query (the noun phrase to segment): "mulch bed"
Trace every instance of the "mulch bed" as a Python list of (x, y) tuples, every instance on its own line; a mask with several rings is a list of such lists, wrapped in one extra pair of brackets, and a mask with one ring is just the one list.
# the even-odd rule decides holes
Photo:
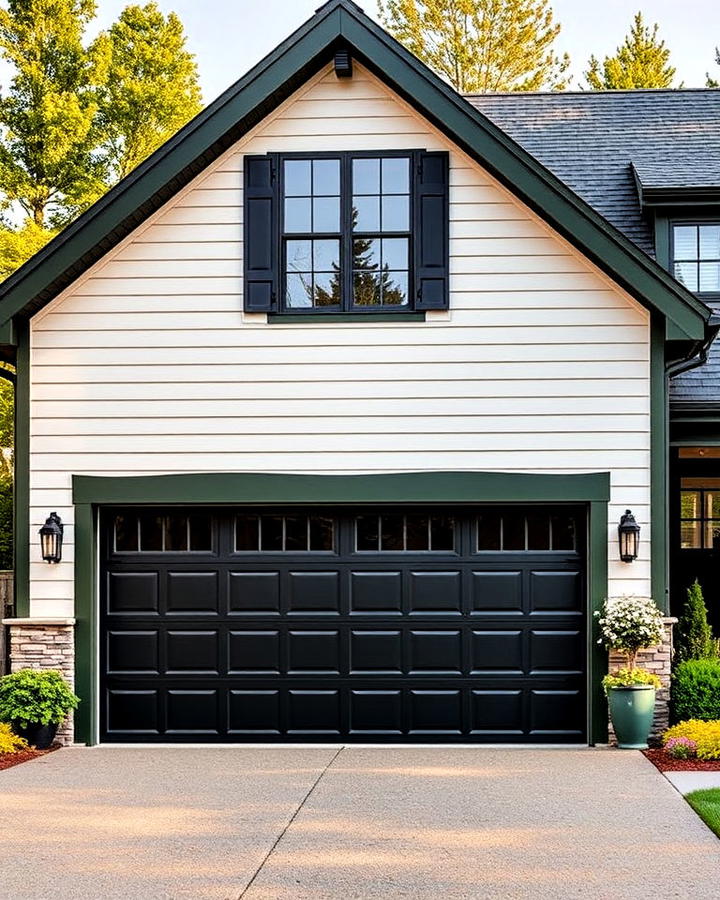
[(668, 752), (663, 749), (649, 749), (641, 752), (662, 772), (667, 771), (715, 771), (720, 772), (720, 760), (700, 760), (694, 759), (682, 760), (673, 758)]
[(6, 769), (19, 764), (23, 763), (52, 752), (60, 748), (60, 744), (55, 744), (46, 750), (41, 750), (31, 749), (10, 754), (6, 753), (0, 754), (0, 770)]

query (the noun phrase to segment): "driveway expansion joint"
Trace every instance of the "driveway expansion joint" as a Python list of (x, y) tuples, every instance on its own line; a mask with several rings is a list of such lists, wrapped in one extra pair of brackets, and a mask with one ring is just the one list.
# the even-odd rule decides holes
[(304, 806), (311, 796), (325, 775), (338, 757), (346, 748), (345, 746), (340, 746), (329, 761), (319, 774), (283, 828), (243, 889), (236, 899), (241, 900), (247, 893), (263, 869)]

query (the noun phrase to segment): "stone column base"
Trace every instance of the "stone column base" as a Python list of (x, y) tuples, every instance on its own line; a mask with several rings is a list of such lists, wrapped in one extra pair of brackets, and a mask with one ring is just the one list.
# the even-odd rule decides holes
[[(19, 619), (3, 619), (3, 624), (9, 626), (10, 640), (10, 661), (11, 673), (24, 668), (41, 669), (58, 669), (74, 690), (74, 631), (75, 619), (48, 618), (44, 619), (31, 618)], [(74, 727), (72, 712), (58, 730), (57, 741), (65, 746), (73, 743)]]
[[(639, 652), (636, 665), (658, 675), (663, 685), (657, 693), (653, 724), (650, 735), (650, 744), (659, 744), (663, 733), (669, 726), (669, 711), (671, 666), (673, 654), (673, 627), (677, 622), (677, 618), (664, 618), (665, 632), (663, 642), (659, 646)], [(627, 665), (626, 655), (612, 650), (609, 659), (609, 671), (612, 672)], [(610, 723), (609, 740), (614, 743), (616, 739), (614, 732)]]

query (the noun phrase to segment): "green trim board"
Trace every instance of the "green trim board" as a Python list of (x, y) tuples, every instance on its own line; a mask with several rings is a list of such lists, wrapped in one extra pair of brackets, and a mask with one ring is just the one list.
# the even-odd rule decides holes
[(600, 743), (607, 740), (607, 712), (600, 681), (607, 669), (607, 658), (596, 644), (593, 612), (599, 609), (607, 593), (607, 560), (608, 540), (607, 505), (610, 494), (609, 472), (571, 475), (496, 473), (455, 471), (343, 476), (248, 473), (226, 473), (111, 477), (74, 476), (75, 541), (76, 691), (83, 701), (77, 711), (75, 740), (91, 744), (97, 741), (98, 673), (97, 532), (100, 508), (105, 505), (240, 504), (284, 505), (295, 504), (412, 504), (492, 502), (582, 502), (589, 505), (588, 532), (588, 643), (590, 682), (588, 689), (589, 743)]
[(29, 549), (30, 469), (30, 331), (28, 322), (22, 322), (17, 329), (18, 342), (14, 399), (14, 413), (15, 423), (13, 523), (14, 541), (14, 592), (16, 617), (27, 617), (30, 613), (29, 571), (30, 567)]
[(21, 312), (28, 316), (42, 307), (150, 215), (332, 58), (337, 47), (347, 49), (401, 95), (624, 288), (650, 309), (657, 309), (691, 339), (703, 339), (710, 310), (579, 197), (348, 0), (329, 0), (314, 16), (126, 178), (0, 286), (0, 325)]
[(655, 315), (651, 317), (650, 366), (650, 458), (651, 496), (650, 500), (651, 586), (652, 595), (660, 609), (667, 615), (669, 608), (668, 526), (668, 495), (669, 491), (668, 440), (669, 431), (668, 420), (668, 381), (665, 363), (665, 324), (661, 316)]
[(151, 505), (183, 503), (210, 504), (333, 504), (504, 502), (557, 502), (610, 501), (609, 473), (548, 475), (493, 472), (428, 471), (396, 474), (336, 475), (242, 473), (217, 473), (147, 476), (73, 476), (73, 499), (75, 504), (138, 504)]

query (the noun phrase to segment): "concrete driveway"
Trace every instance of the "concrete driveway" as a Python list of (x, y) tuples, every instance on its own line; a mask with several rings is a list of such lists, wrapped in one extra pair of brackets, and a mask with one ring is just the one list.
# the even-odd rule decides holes
[(717, 898), (720, 881), (720, 844), (675, 790), (639, 753), (602, 750), (526, 750), (402, 748), (154, 749), (67, 749), (0, 773), (0, 897), (10, 900), (82, 900), (211, 898), (218, 900), (421, 898), (449, 900), (456, 898), (654, 898)]

